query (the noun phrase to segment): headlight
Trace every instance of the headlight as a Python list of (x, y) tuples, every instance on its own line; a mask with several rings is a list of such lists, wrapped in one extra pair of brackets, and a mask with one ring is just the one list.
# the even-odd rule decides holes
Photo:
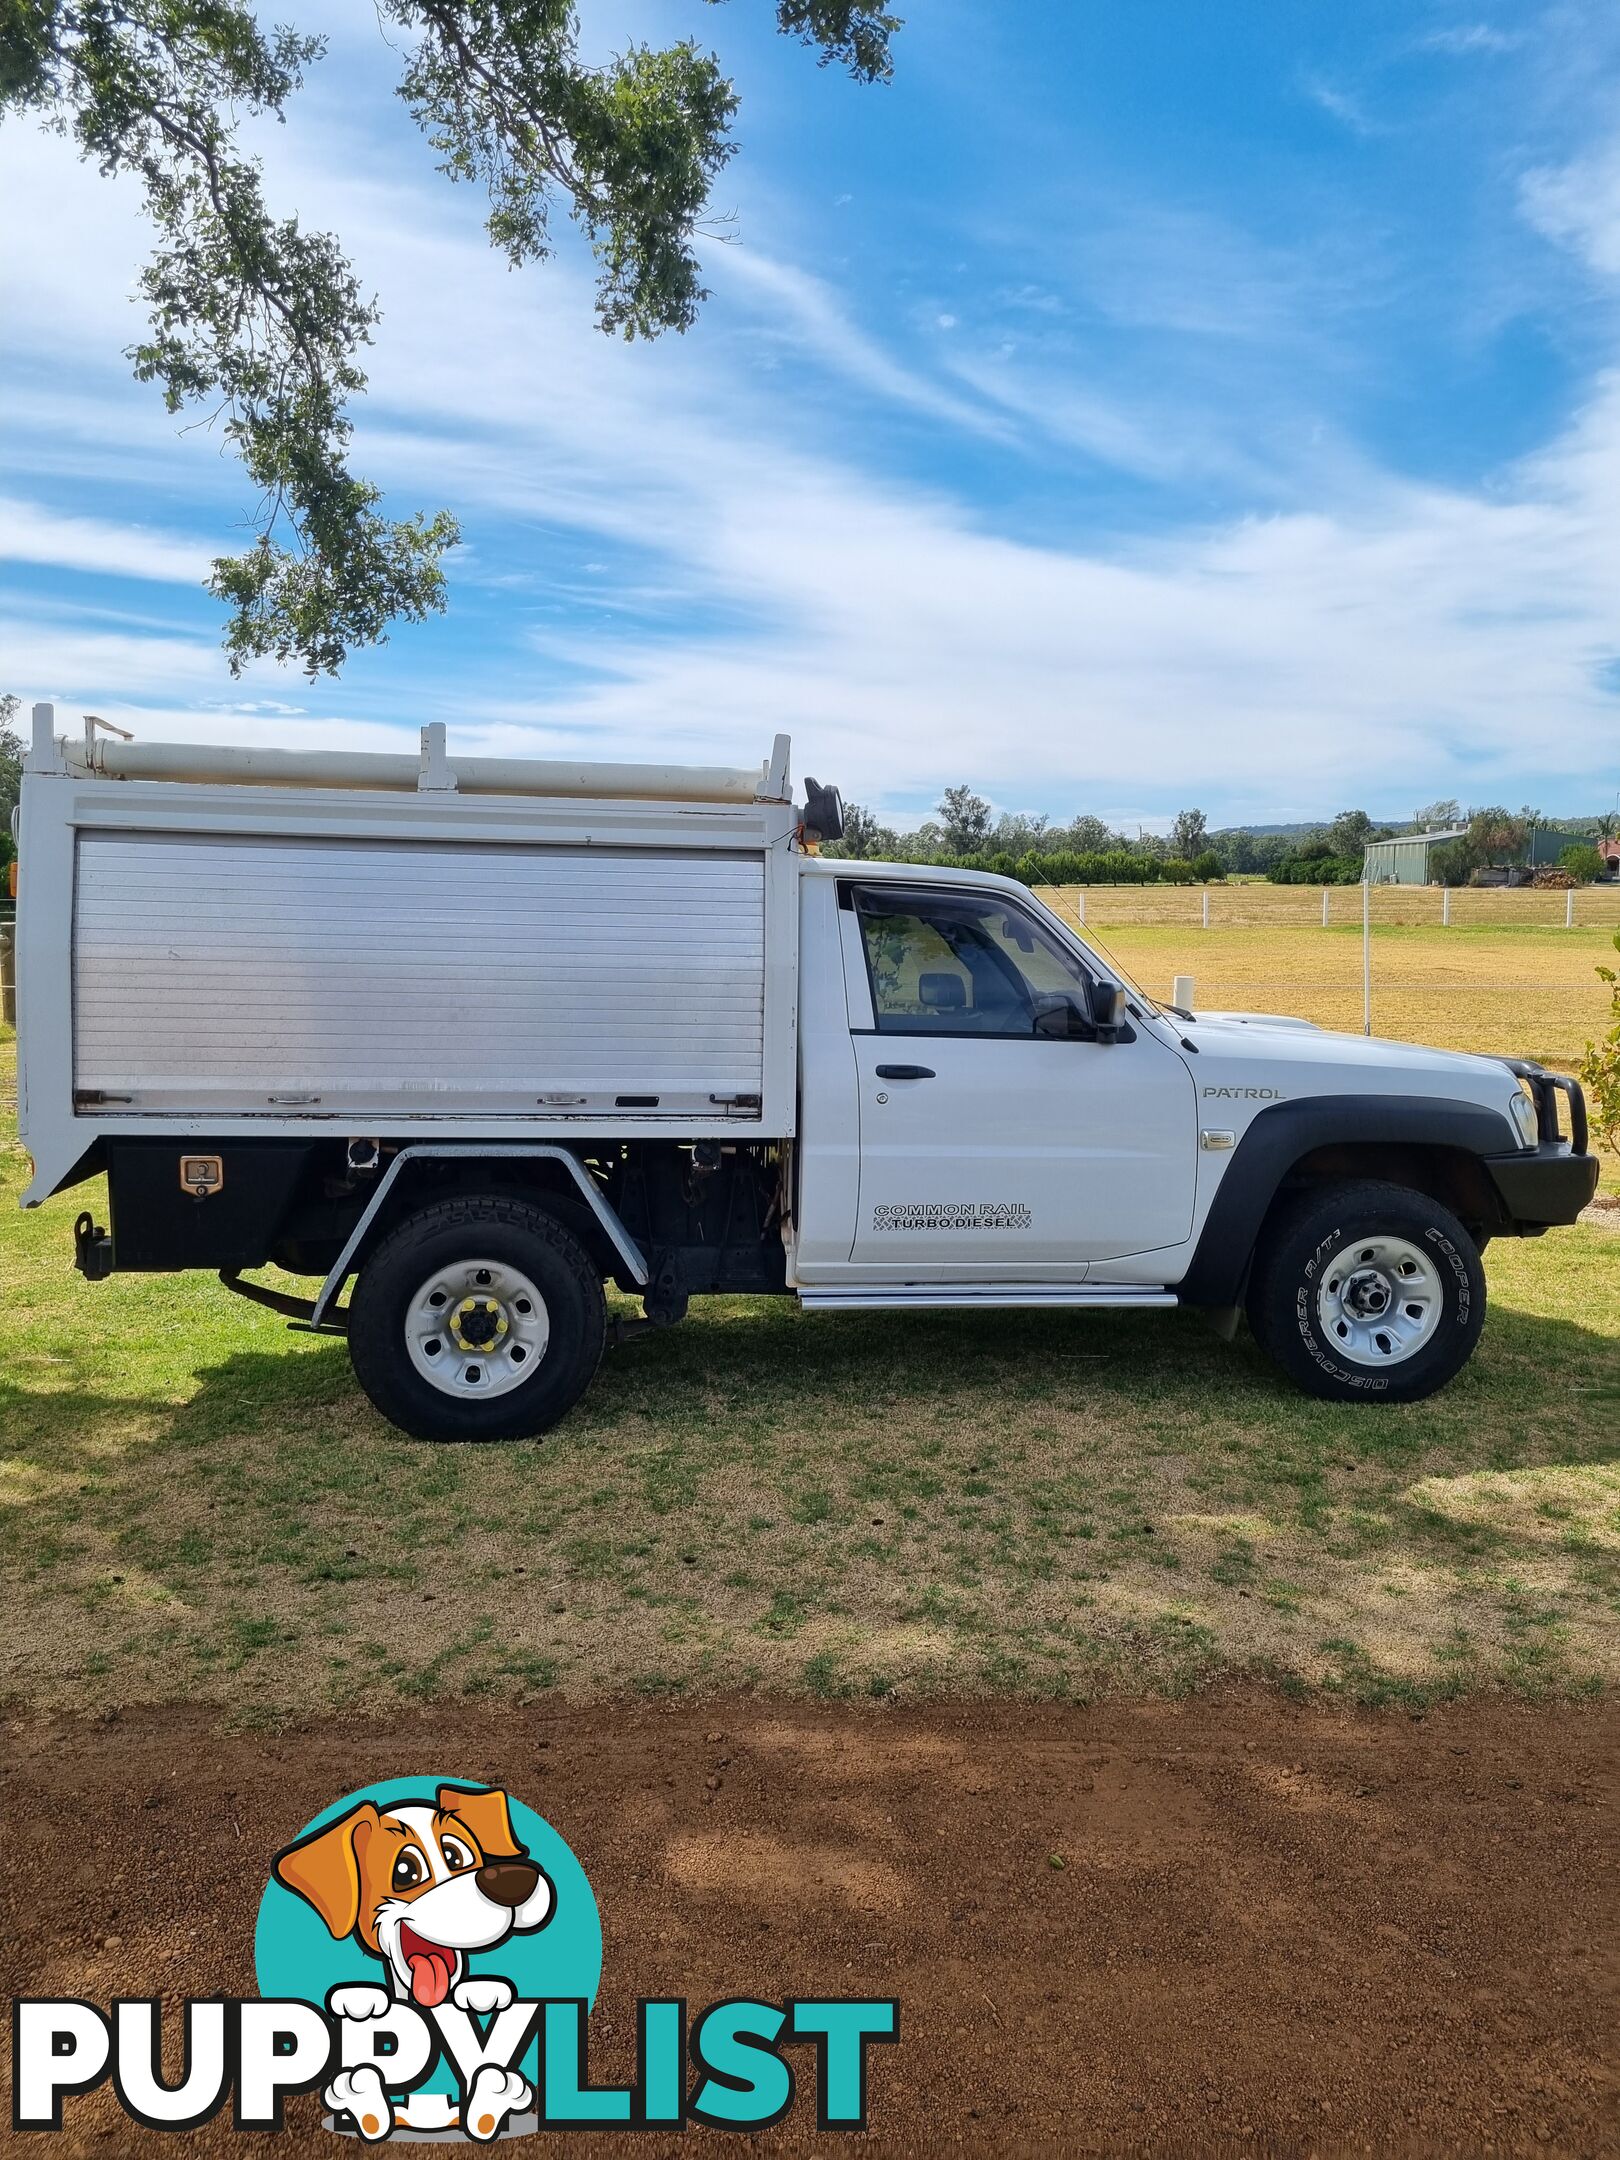
[(1539, 1137), (1539, 1118), (1537, 1102), (1533, 1091), (1527, 1082), (1521, 1079), (1510, 1106), (1513, 1119), (1519, 1133), (1521, 1145), (1531, 1147), (1537, 1145)]

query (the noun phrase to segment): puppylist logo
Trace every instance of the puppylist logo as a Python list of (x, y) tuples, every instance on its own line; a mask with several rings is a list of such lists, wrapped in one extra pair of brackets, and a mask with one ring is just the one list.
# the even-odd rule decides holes
[(319, 2090), (329, 2130), (375, 2145), (401, 2134), (480, 2143), (556, 2129), (676, 2128), (688, 2121), (750, 2132), (783, 2119), (811, 2081), (821, 2130), (866, 2128), (868, 2044), (898, 2039), (898, 2003), (889, 1999), (726, 1999), (693, 2016), (682, 1999), (642, 1999), (637, 2008), (637, 2074), (627, 2086), (590, 2083), (585, 2029), (603, 1964), (600, 1919), (587, 1875), (559, 1832), (506, 1791), (437, 1777), (380, 1783), (333, 1803), (274, 1858), (254, 1937), (259, 1999), (211, 1998), (184, 2002), (179, 2077), (165, 2083), (159, 2000), (121, 1998), (106, 2009), (75, 1999), (19, 1999), (13, 2004), (13, 2127), (19, 2131), (62, 2131), (66, 2105), (109, 2080), (125, 2114), (148, 2128), (173, 2132), (200, 2128), (229, 2103), (237, 2130), (280, 2131), (287, 2097)]

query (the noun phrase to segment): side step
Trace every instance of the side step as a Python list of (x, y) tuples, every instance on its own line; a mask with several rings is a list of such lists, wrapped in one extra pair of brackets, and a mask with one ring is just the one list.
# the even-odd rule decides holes
[(873, 1285), (805, 1287), (797, 1293), (803, 1310), (1067, 1308), (1124, 1309), (1175, 1307), (1180, 1301), (1171, 1290), (1114, 1285), (1046, 1283), (964, 1284), (907, 1283), (889, 1286)]

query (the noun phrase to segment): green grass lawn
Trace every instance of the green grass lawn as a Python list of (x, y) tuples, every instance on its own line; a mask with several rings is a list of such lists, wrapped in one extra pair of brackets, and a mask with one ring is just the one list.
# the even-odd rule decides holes
[(89, 1287), (71, 1270), (71, 1219), (100, 1189), (73, 1191), (29, 1216), (14, 1209), (26, 1162), (14, 1143), (0, 1154), (0, 1277), (7, 1325), (0, 1446), (0, 1692), (65, 1707), (200, 1695), (250, 1717), (458, 1693), (604, 1695), (757, 1685), (827, 1694), (990, 1690), (1050, 1695), (1193, 1688), (1233, 1672), (1366, 1700), (1421, 1699), (1499, 1684), (1533, 1694), (1591, 1691), (1620, 1676), (1620, 1234), (1584, 1227), (1487, 1255), (1493, 1305), (1480, 1354), (1449, 1392), (1414, 1408), (1329, 1408), (1291, 1393), (1246, 1340), (1223, 1347), (1193, 1314), (800, 1315), (787, 1301), (699, 1300), (688, 1323), (611, 1353), (582, 1409), (543, 1445), (437, 1449), (400, 1438), (357, 1395), (341, 1342), (295, 1335), (205, 1277), (121, 1277)]

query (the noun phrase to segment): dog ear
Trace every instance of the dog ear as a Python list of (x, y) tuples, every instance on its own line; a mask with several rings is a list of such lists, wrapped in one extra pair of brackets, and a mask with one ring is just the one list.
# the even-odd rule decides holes
[(473, 1834), (486, 1859), (524, 1857), (525, 1849), (516, 1840), (511, 1823), (507, 1795), (500, 1789), (485, 1791), (441, 1785), (436, 1796), (439, 1813), (458, 1817)]
[(360, 1857), (380, 1819), (376, 1806), (368, 1800), (345, 1816), (291, 1846), (275, 1857), (272, 1870), (274, 1878), (305, 1900), (316, 1910), (335, 1939), (353, 1934), (360, 1916)]

